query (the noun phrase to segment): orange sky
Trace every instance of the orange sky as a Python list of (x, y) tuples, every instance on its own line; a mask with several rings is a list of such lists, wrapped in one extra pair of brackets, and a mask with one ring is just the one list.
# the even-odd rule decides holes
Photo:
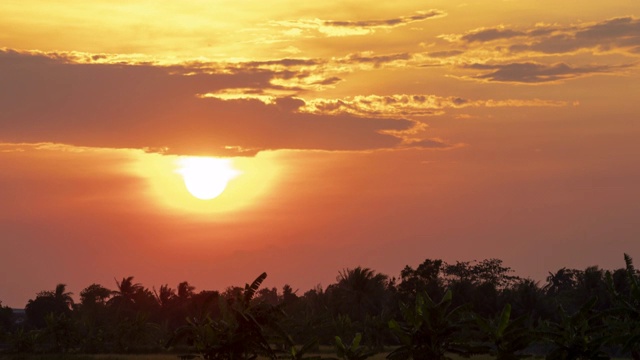
[[(149, 287), (189, 281), (199, 290), (245, 284), (264, 270), (270, 275), (265, 286), (291, 285), (302, 293), (318, 284), (329, 285), (341, 269), (362, 265), (396, 277), (405, 265), (415, 266), (430, 257), (447, 261), (500, 258), (518, 274), (540, 280), (559, 267), (621, 267), (623, 252), (640, 257), (640, 189), (640, 102), (640, 15), (634, 2), (623, 0), (603, 2), (529, 0), (479, 1), (407, 1), (385, 4), (368, 1), (126, 1), (8, 1), (0, 2), (0, 247), (0, 302), (20, 308), (38, 292), (64, 282), (76, 294), (94, 282), (113, 288), (115, 278), (130, 276)], [(220, 197), (205, 202), (190, 195), (178, 170), (181, 159), (196, 155), (226, 158), (237, 173)]]

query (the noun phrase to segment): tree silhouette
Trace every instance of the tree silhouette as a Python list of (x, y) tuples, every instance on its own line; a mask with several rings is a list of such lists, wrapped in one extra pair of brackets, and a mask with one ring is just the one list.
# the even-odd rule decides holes
[(426, 292), (433, 298), (441, 298), (444, 293), (444, 285), (443, 274), (445, 263), (441, 260), (426, 259), (423, 263), (418, 266), (415, 270), (407, 265), (401, 272), (401, 282), (398, 286), (398, 291), (404, 301), (411, 301), (415, 295), (422, 292)]
[(113, 291), (113, 295), (111, 299), (109, 299), (108, 304), (113, 308), (115, 308), (118, 315), (130, 316), (133, 315), (136, 296), (138, 293), (144, 290), (143, 286), (141, 284), (133, 282), (134, 276), (130, 276), (119, 282), (115, 279), (117, 290)]
[[(314, 344), (336, 344), (335, 335), (347, 340), (359, 338), (351, 344), (378, 350), (390, 345), (396, 347), (389, 359), (440, 359), (453, 351), (468, 354), (488, 344), (495, 355), (507, 360), (521, 354), (518, 350), (528, 339), (522, 335), (529, 327), (546, 325), (544, 334), (555, 348), (548, 356), (558, 359), (577, 357), (603, 357), (602, 347), (640, 359), (640, 274), (633, 266), (631, 257), (625, 254), (626, 268), (607, 272), (595, 266), (580, 270), (564, 268), (550, 273), (544, 289), (535, 281), (511, 276), (509, 268), (496, 259), (447, 264), (441, 260), (426, 260), (415, 270), (408, 266), (401, 271), (401, 284), (369, 268), (359, 267), (340, 271), (335, 281), (324, 289), (319, 285), (300, 296), (287, 284), (280, 293), (274, 288), (259, 289), (267, 274), (242, 287), (229, 286), (222, 297), (218, 291), (196, 291), (186, 280), (173, 289), (166, 284), (152, 291), (135, 282), (133, 275), (116, 281), (116, 290), (112, 291), (98, 284), (92, 284), (81, 291), (79, 305), (74, 303), (64, 284), (58, 284), (53, 290), (41, 291), (25, 305), (26, 321), (20, 326), (21, 314), (0, 305), (0, 351), (101, 353), (152, 351), (188, 321), (193, 341), (200, 344), (201, 355), (216, 359), (251, 358), (258, 355), (275, 356), (274, 349), (285, 352), (293, 359), (303, 359)], [(484, 325), (484, 335), (468, 321), (472, 316)], [(445, 287), (449, 287), (439, 303), (432, 301), (431, 293), (440, 294)], [(355, 352), (350, 355), (348, 343), (343, 342), (345, 352), (341, 356), (360, 356)], [(588, 307), (583, 306), (584, 298), (594, 298)], [(534, 344), (541, 345), (539, 337)]]
[(632, 259), (628, 254), (624, 254), (626, 282), (625, 292), (621, 292), (617, 291), (612, 275), (609, 273), (607, 277), (608, 288), (614, 299), (614, 305), (609, 312), (612, 314), (609, 325), (609, 332), (611, 335), (609, 342), (622, 346), (623, 351), (630, 353), (634, 360), (640, 360), (640, 275), (633, 265)]
[(276, 354), (271, 348), (263, 328), (273, 325), (269, 313), (274, 308), (263, 303), (256, 303), (252, 301), (263, 281), (267, 277), (267, 273), (263, 273), (250, 284), (246, 284), (241, 293), (232, 301), (224, 297), (219, 297), (219, 304), (221, 312), (221, 319), (204, 318), (188, 319), (188, 324), (178, 330), (170, 343), (175, 344), (182, 338), (186, 338), (195, 345), (195, 350), (205, 359), (228, 360), (240, 360), (255, 359), (258, 355), (274, 359), (276, 358)]
[(94, 353), (107, 350), (106, 345), (106, 337), (110, 330), (114, 328), (114, 319), (107, 306), (107, 302), (113, 293), (111, 290), (95, 283), (83, 289), (80, 293), (80, 306), (75, 310), (76, 314), (74, 318), (79, 319), (77, 324), (79, 336), (81, 340), (79, 345), (82, 352)]
[(462, 307), (452, 308), (452, 292), (448, 291), (440, 302), (436, 303), (425, 293), (417, 294), (414, 304), (401, 304), (402, 322), (391, 320), (389, 326), (399, 338), (401, 345), (386, 356), (388, 360), (405, 360), (409, 359), (420, 360), (440, 360), (447, 359), (447, 353), (454, 353), (462, 355), (468, 355), (467, 339), (461, 338), (462, 331), (468, 324), (461, 316)]
[(474, 314), (473, 316), (482, 335), (482, 339), (488, 344), (487, 352), (493, 356), (498, 360), (516, 360), (524, 357), (516, 353), (525, 349), (535, 339), (534, 332), (526, 323), (527, 316), (522, 316), (512, 320), (511, 313), (511, 305), (507, 303), (498, 317), (491, 319), (486, 319)]
[(154, 290), (154, 294), (157, 301), (161, 308), (165, 309), (169, 307), (173, 301), (177, 296), (175, 291), (166, 284), (160, 287), (159, 291)]
[(609, 359), (609, 356), (604, 352), (603, 347), (608, 338), (604, 331), (605, 328), (602, 322), (602, 313), (597, 312), (593, 309), (597, 299), (592, 298), (581, 307), (577, 312), (572, 315), (568, 315), (566, 311), (561, 307), (558, 308), (559, 321), (547, 321), (542, 332), (544, 338), (553, 345), (552, 350), (547, 354), (546, 359), (551, 360), (572, 360), (585, 359), (602, 360)]
[(187, 300), (193, 296), (194, 294), (195, 287), (190, 285), (187, 281), (186, 281), (179, 283), (177, 289), (177, 295), (180, 300), (183, 301)]
[(328, 289), (331, 293), (334, 309), (337, 314), (348, 314), (356, 321), (362, 322), (367, 315), (373, 315), (381, 313), (387, 304), (388, 296), (387, 297), (388, 276), (383, 274), (378, 273), (368, 268), (357, 267), (353, 269), (347, 269), (340, 272), (337, 278), (338, 283)]
[(547, 278), (547, 283), (543, 288), (547, 294), (555, 295), (571, 290), (575, 287), (577, 281), (576, 278), (576, 271), (568, 269), (564, 266), (555, 273), (549, 272), (549, 276)]
[(114, 299), (122, 299), (128, 302), (133, 302), (134, 300), (135, 294), (139, 291), (143, 289), (142, 285), (138, 283), (133, 283), (134, 276), (130, 276), (122, 279), (119, 283), (116, 279), (117, 290), (114, 293)]
[(54, 300), (58, 303), (63, 304), (66, 308), (71, 309), (73, 305), (74, 302), (72, 297), (73, 293), (69, 292), (66, 292), (66, 284), (58, 284), (55, 289), (52, 295), (53, 295)]
[(12, 330), (13, 326), (13, 310), (7, 306), (3, 306), (0, 300), (0, 341), (2, 341), (6, 333)]
[(29, 300), (25, 308), (25, 312), (29, 323), (36, 328), (42, 328), (46, 327), (46, 316), (52, 313), (55, 315), (65, 314), (68, 318), (71, 314), (73, 304), (72, 293), (66, 291), (66, 284), (58, 284), (54, 291), (43, 291), (37, 294), (36, 298), (32, 300)]
[(80, 298), (82, 306), (102, 305), (106, 304), (107, 300), (113, 295), (113, 291), (95, 283), (83, 289), (80, 293)]
[(512, 314), (514, 317), (527, 316), (535, 326), (541, 318), (548, 318), (554, 310), (550, 304), (543, 290), (538, 286), (538, 282), (530, 279), (523, 279), (513, 286), (505, 290), (503, 294), (503, 299), (512, 305)]

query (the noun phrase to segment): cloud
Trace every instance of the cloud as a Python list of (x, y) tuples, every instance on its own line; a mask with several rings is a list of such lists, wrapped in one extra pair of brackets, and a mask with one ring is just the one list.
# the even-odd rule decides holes
[(405, 66), (412, 61), (412, 56), (408, 53), (376, 54), (370, 51), (366, 52), (351, 53), (344, 56), (326, 59), (291, 58), (257, 61), (212, 62), (194, 61), (173, 64), (164, 66), (176, 74), (190, 75), (199, 74), (232, 74), (267, 73), (271, 74), (270, 83), (273, 89), (278, 89), (286, 91), (291, 95), (296, 92), (309, 90), (316, 91), (321, 91), (333, 86), (342, 81), (341, 75), (359, 70), (370, 70), (385, 67), (400, 67)]
[(462, 50), (444, 50), (446, 51), (441, 51), (429, 52), (426, 54), (428, 57), (437, 58), (445, 58), (457, 56), (462, 54), (465, 52)]
[[(254, 69), (278, 69), (296, 67), (301, 66), (305, 66), (305, 67), (318, 65), (322, 62), (316, 59), (296, 59), (287, 58), (283, 59), (272, 60), (258, 61), (248, 61), (244, 62), (236, 63), (241, 69), (253, 68)], [(232, 66), (228, 64), (227, 68), (232, 68)]]
[[(411, 55), (414, 62), (422, 62), (422, 66), (442, 66), (472, 70), (480, 70), (477, 74), (469, 76), (447, 75), (454, 78), (490, 82), (497, 82), (521, 84), (559, 83), (565, 80), (600, 74), (626, 75), (640, 54), (640, 19), (632, 16), (626, 16), (592, 22), (583, 22), (575, 24), (554, 24), (538, 23), (530, 27), (498, 26), (476, 29), (456, 34), (444, 34), (437, 36), (450, 44), (451, 48), (440, 47), (444, 42), (430, 44), (430, 47), (437, 46), (434, 51)], [(632, 57), (630, 61), (620, 62), (621, 57)], [(580, 63), (573, 62), (580, 58)], [(614, 54), (617, 56), (601, 56)]]
[(620, 17), (611, 19), (582, 28), (576, 34), (576, 38), (589, 38), (594, 39), (603, 38), (608, 39), (612, 38), (631, 37), (639, 37), (638, 31), (640, 31), (640, 20), (633, 17)]
[(599, 22), (563, 25), (556, 25), (540, 24), (532, 28), (524, 29), (509, 28), (504, 26), (472, 30), (462, 34), (452, 34), (440, 35), (440, 38), (463, 45), (486, 47), (486, 43), (494, 43), (497, 49), (506, 49), (513, 54), (528, 52), (543, 54), (564, 54), (582, 51), (596, 53), (617, 52), (629, 55), (636, 55), (640, 44), (640, 19), (630, 16), (604, 20)]
[(573, 66), (562, 63), (552, 64), (550, 65), (530, 62), (524, 63), (492, 64), (471, 64), (463, 67), (467, 69), (482, 70), (482, 73), (472, 76), (462, 78), (493, 82), (503, 82), (533, 84), (554, 82), (597, 74), (612, 73), (631, 65), (605, 65), (583, 66)]
[[(240, 148), (243, 155), (266, 149), (366, 150), (394, 148), (400, 145), (404, 139), (393, 134), (409, 131), (419, 124), (412, 120), (356, 116), (348, 113), (334, 114), (316, 114), (296, 111), (303, 104), (294, 99), (276, 99), (272, 104), (254, 99), (235, 99), (205, 98), (196, 95), (252, 88), (255, 94), (282, 91), (275, 81), (284, 77), (285, 70), (279, 71), (255, 68), (263, 63), (240, 67), (233, 72), (209, 73), (195, 71), (186, 76), (188, 68), (168, 68), (145, 65), (85, 64), (68, 63), (65, 59), (0, 50), (0, 73), (4, 75), (0, 87), (0, 142), (51, 142), (83, 146), (112, 148), (163, 149), (174, 154), (229, 154)], [(282, 61), (277, 64), (301, 65), (295, 62)], [(304, 73), (290, 76), (310, 76)]]
[[(21, 57), (23, 62), (25, 56), (30, 55), (35, 59), (39, 59), (47, 61), (56, 60), (62, 63), (73, 64), (98, 65), (141, 66), (161, 68), (173, 75), (226, 75), (268, 77), (269, 91), (288, 96), (304, 91), (321, 91), (334, 86), (343, 80), (341, 75), (360, 70), (366, 71), (386, 67), (404, 67), (414, 62), (413, 56), (408, 53), (377, 54), (371, 51), (352, 53), (339, 57), (333, 57), (329, 59), (309, 58), (282, 58), (258, 61), (254, 60), (238, 59), (231, 61), (214, 61), (206, 58), (198, 59), (165, 59), (159, 60), (153, 57), (140, 55), (106, 54), (94, 54), (74, 51), (70, 52), (13, 51), (9, 49), (0, 48), (0, 52), (5, 52), (4, 57), (8, 59), (13, 56)], [(251, 93), (260, 93), (265, 90), (264, 84), (261, 82), (254, 87), (244, 87)]]
[(381, 27), (384, 28), (402, 26), (410, 23), (424, 20), (436, 17), (441, 17), (445, 15), (445, 13), (439, 10), (431, 10), (418, 12), (417, 14), (410, 16), (403, 16), (395, 18), (376, 20), (348, 21), (324, 21), (324, 25), (328, 26), (343, 27), (373, 28)]
[(452, 144), (445, 141), (441, 139), (435, 138), (430, 139), (411, 140), (404, 143), (401, 147), (408, 149), (420, 148), (443, 149), (450, 149), (465, 146), (464, 144)]
[(633, 53), (635, 47), (640, 46), (640, 20), (632, 17), (613, 18), (612, 19), (589, 25), (582, 26), (575, 29), (567, 29), (563, 31), (557, 31), (551, 36), (536, 39), (529, 44), (516, 44), (511, 49), (515, 51), (531, 51), (551, 54), (564, 53), (582, 50), (589, 50), (597, 52), (601, 52), (616, 51), (628, 53)]
[(452, 96), (447, 97), (425, 94), (395, 94), (382, 96), (378, 95), (356, 96), (339, 99), (327, 99), (319, 98), (307, 100), (299, 111), (320, 114), (351, 114), (366, 117), (407, 117), (440, 115), (444, 113), (446, 109), (458, 109), (470, 107), (532, 107), (567, 106), (567, 102), (561, 101), (534, 99), (499, 99), (475, 100)]
[(430, 95), (420, 95), (399, 94), (383, 96), (379, 95), (356, 96), (339, 99), (326, 99), (320, 98), (309, 100), (301, 110), (309, 113), (332, 114), (341, 114), (346, 113), (361, 116), (395, 117), (398, 116), (422, 116), (433, 115), (442, 113), (442, 109), (448, 107), (454, 107), (458, 104), (463, 104), (467, 100), (452, 97), (446, 98)]
[(307, 19), (303, 19), (291, 21), (273, 21), (269, 23), (273, 25), (286, 28), (285, 34), (291, 36), (308, 36), (314, 33), (328, 37), (365, 35), (373, 33), (379, 29), (389, 29), (406, 25), (412, 23), (446, 16), (446, 13), (440, 10), (431, 9), (427, 11), (420, 11), (413, 15), (393, 18), (372, 20), (349, 20), (341, 21), (337, 20)]
[(371, 64), (377, 68), (382, 65), (400, 61), (406, 62), (406, 61), (411, 59), (411, 55), (407, 53), (402, 53), (386, 55), (374, 55), (370, 53), (353, 53), (355, 54), (350, 54), (343, 58), (339, 60), (339, 63), (344, 64)]
[(523, 32), (516, 31), (508, 29), (496, 28), (486, 29), (476, 30), (461, 36), (461, 40), (468, 42), (485, 42), (494, 40), (499, 39), (506, 39), (524, 35)]

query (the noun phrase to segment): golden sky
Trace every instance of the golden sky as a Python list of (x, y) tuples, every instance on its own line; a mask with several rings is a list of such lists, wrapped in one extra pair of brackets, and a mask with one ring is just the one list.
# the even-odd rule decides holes
[[(0, 2), (0, 270), (0, 301), (19, 308), (37, 292), (65, 282), (76, 294), (93, 282), (113, 287), (113, 278), (132, 276), (148, 287), (187, 280), (201, 290), (243, 284), (266, 270), (270, 287), (287, 283), (303, 292), (318, 284), (329, 285), (341, 269), (362, 265), (396, 277), (405, 265), (415, 266), (430, 257), (452, 262), (499, 257), (519, 275), (541, 279), (559, 267), (622, 267), (622, 253), (640, 254), (640, 231), (636, 224), (640, 208), (640, 103), (640, 17), (636, 1), (549, 1), (545, 0), (376, 2), (370, 1), (63, 1), (10, 0)], [(199, 200), (186, 189), (183, 166), (190, 156), (216, 157), (231, 169), (223, 194), (211, 200)]]

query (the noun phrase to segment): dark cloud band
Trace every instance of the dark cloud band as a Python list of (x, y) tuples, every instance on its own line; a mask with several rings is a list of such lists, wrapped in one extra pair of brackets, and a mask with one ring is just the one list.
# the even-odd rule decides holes
[(280, 75), (275, 71), (266, 70), (216, 74), (199, 72), (186, 76), (162, 68), (148, 65), (74, 64), (58, 58), (7, 51), (0, 51), (0, 60), (0, 141), (15, 142), (53, 142), (95, 147), (164, 149), (177, 154), (227, 154), (234, 149), (291, 149), (362, 150), (395, 148), (404, 140), (391, 134), (409, 130), (417, 124), (411, 120), (362, 117), (346, 114), (312, 114), (295, 111), (302, 104), (284, 100), (271, 104), (252, 99), (238, 99), (231, 101), (195, 96), (199, 94), (236, 88), (273, 89), (272, 80)]

